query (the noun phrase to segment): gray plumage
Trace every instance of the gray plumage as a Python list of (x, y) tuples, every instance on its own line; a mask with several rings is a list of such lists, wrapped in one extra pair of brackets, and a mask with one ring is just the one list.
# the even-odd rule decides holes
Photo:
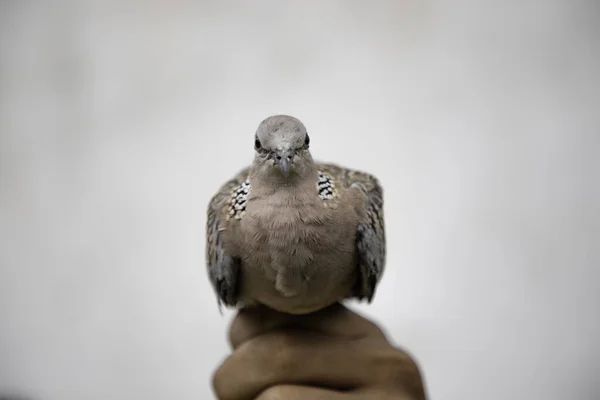
[(211, 199), (207, 215), (206, 253), (208, 274), (220, 302), (228, 306), (244, 307), (260, 303), (280, 311), (295, 314), (312, 312), (347, 298), (372, 300), (384, 269), (386, 249), (382, 189), (377, 179), (372, 175), (334, 165), (314, 162), (309, 150), (310, 139), (303, 124), (297, 118), (278, 114), (261, 122), (255, 135), (255, 157), (253, 163), (223, 185)]

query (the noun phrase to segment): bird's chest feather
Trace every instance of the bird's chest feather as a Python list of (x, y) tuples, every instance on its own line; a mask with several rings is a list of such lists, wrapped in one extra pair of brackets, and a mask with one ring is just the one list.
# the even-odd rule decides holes
[(325, 207), (315, 188), (312, 186), (306, 189), (300, 188), (281, 190), (268, 193), (254, 192), (249, 195), (245, 217), (240, 222), (240, 226), (244, 240), (241, 244), (242, 254), (242, 259), (252, 264), (302, 267), (311, 263), (321, 254), (334, 248), (340, 248), (340, 241), (344, 241), (344, 230), (350, 228), (344, 220), (336, 217), (336, 212), (340, 211)]

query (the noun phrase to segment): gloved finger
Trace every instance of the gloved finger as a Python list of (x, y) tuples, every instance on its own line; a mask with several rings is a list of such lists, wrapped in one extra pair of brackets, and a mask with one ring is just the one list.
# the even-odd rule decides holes
[(271, 330), (279, 328), (298, 328), (319, 333), (325, 335), (356, 339), (372, 336), (385, 339), (384, 333), (373, 323), (338, 303), (314, 313), (303, 315), (292, 315), (283, 313), (264, 307), (241, 310), (232, 322), (229, 331), (229, 341), (234, 350), (244, 342)]
[(348, 400), (415, 400), (407, 394), (400, 392), (377, 388), (357, 391), (338, 391), (316, 387), (295, 385), (278, 385), (267, 389), (253, 400)]
[(343, 392), (327, 389), (307, 386), (293, 385), (276, 385), (265, 390), (254, 400), (278, 400), (282, 399), (289, 400), (360, 400), (348, 392)]
[(405, 354), (387, 346), (371, 346), (360, 341), (348, 340), (306, 332), (278, 330), (258, 336), (243, 343), (223, 363), (213, 377), (213, 386), (220, 399), (252, 399), (267, 388), (281, 384), (290, 384), (311, 385), (343, 390), (349, 390), (389, 380), (399, 369), (404, 361)]

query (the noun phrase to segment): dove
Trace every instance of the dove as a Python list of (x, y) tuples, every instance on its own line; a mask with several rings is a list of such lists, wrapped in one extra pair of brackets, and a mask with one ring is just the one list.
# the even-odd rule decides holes
[(303, 123), (297, 118), (287, 115), (273, 115), (261, 121), (254, 135), (254, 161), (222, 185), (210, 199), (207, 212), (206, 233), (206, 265), (210, 282), (216, 294), (219, 306), (241, 308), (263, 305), (278, 311), (290, 314), (307, 314), (347, 299), (371, 302), (385, 267), (386, 249), (382, 186), (374, 175), (334, 164), (315, 162), (309, 149), (311, 139)]

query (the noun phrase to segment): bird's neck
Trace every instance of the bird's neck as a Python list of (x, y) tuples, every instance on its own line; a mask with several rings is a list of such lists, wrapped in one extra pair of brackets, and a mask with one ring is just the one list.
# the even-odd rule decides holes
[(301, 163), (295, 164), (291, 169), (289, 175), (285, 178), (279, 169), (270, 165), (254, 165), (250, 172), (250, 180), (259, 184), (274, 187), (280, 187), (301, 186), (310, 183), (314, 183), (318, 177), (317, 165), (311, 160), (305, 160)]

